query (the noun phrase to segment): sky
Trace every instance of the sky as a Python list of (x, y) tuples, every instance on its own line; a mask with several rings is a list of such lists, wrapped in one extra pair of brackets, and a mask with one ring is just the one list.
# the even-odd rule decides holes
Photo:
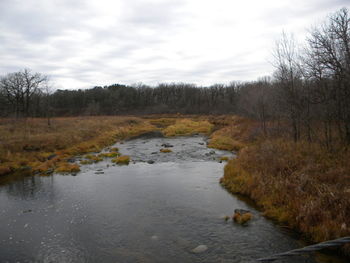
[(273, 73), (272, 52), (283, 31), (293, 34), (297, 41), (302, 43), (311, 27), (320, 25), (328, 15), (343, 7), (350, 8), (350, 0), (156, 0), (0, 0), (0, 76), (26, 68), (48, 75), (53, 85), (61, 89), (74, 89), (108, 85), (115, 83), (156, 85), (160, 83), (183, 82), (195, 84), (199, 86), (207, 86), (217, 83), (228, 83), (232, 81), (250, 81)]

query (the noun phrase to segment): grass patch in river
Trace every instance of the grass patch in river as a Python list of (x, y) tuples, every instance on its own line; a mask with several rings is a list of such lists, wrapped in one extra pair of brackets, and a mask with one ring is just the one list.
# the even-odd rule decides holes
[(116, 152), (111, 152), (107, 153), (100, 153), (98, 156), (102, 158), (112, 158), (120, 156), (120, 153)]
[(98, 155), (88, 154), (89, 155), (85, 155), (84, 158), (85, 158), (92, 161), (93, 162), (97, 163), (98, 162), (102, 161), (104, 159)]
[(160, 152), (164, 153), (168, 153), (172, 152), (172, 150), (167, 148), (164, 148), (160, 149)]
[(55, 170), (56, 173), (76, 173), (80, 171), (79, 165), (77, 164), (72, 164), (65, 162), (62, 163), (61, 162)]
[(117, 147), (113, 147), (108, 151), (113, 152), (119, 152), (119, 148)]
[(112, 162), (113, 162), (119, 165), (128, 165), (130, 161), (130, 156), (124, 155), (125, 156), (120, 156), (113, 159)]

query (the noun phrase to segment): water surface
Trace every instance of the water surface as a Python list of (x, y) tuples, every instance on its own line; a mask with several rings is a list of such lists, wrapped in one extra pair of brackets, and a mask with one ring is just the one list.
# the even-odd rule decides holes
[[(75, 176), (63, 175), (24, 177), (0, 187), (0, 262), (232, 262), (246, 262), (261, 257), (299, 247), (300, 243), (290, 235), (260, 215), (256, 210), (225, 191), (218, 183), (219, 179), (223, 174), (224, 163), (217, 161), (220, 156), (233, 156), (230, 153), (206, 148), (205, 138), (199, 137), (164, 139), (166, 138), (140, 138), (117, 145), (123, 154), (129, 154), (134, 161), (128, 166), (115, 166), (108, 160), (95, 164), (82, 166), (82, 171)], [(236, 208), (252, 210), (254, 218), (247, 227), (223, 221), (223, 215), (231, 215)], [(300, 257), (279, 262), (316, 262), (310, 257)], [(165, 142), (172, 144), (173, 153), (160, 153), (159, 150)], [(199, 245), (207, 245), (207, 251), (197, 254), (191, 251)], [(151, 165), (146, 161), (155, 161)]]

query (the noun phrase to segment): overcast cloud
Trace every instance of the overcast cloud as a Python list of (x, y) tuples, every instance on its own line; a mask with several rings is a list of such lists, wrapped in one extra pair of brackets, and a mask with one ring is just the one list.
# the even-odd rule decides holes
[(280, 37), (282, 30), (293, 33), (298, 41), (303, 41), (309, 28), (323, 21), (326, 16), (342, 7), (349, 7), (350, 0), (214, 0), (35, 0), (0, 0), (0, 75), (26, 68), (49, 75), (57, 87), (66, 89), (87, 88), (97, 85), (106, 85), (114, 83), (131, 84), (141, 82), (151, 85), (163, 82), (187, 82), (199, 85), (210, 85), (216, 83), (227, 83), (234, 80), (253, 80), (272, 73), (271, 54), (276, 40)]

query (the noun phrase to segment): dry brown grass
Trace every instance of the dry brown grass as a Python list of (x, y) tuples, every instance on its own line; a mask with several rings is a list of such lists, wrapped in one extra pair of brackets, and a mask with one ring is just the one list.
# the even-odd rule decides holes
[[(350, 234), (350, 151), (328, 152), (324, 147), (317, 143), (310, 143), (304, 142), (294, 143), (286, 136), (282, 136), (278, 139), (270, 138), (263, 135), (258, 123), (238, 117), (225, 116), (212, 121), (220, 128), (210, 136), (209, 147), (239, 151), (237, 158), (228, 161), (225, 167), (224, 176), (220, 179), (220, 183), (231, 192), (245, 195), (251, 198), (261, 208), (265, 215), (298, 231), (307, 239), (314, 242), (319, 242), (336, 238)], [(345, 246), (343, 251), (350, 256), (350, 246)]]
[(102, 161), (103, 159), (100, 155), (88, 154), (89, 155), (85, 155), (84, 158), (86, 158), (86, 159), (91, 161), (95, 163)]
[(34, 172), (44, 172), (48, 169), (57, 167), (59, 162), (63, 162), (72, 156), (79, 155), (91, 152), (98, 152), (104, 147), (110, 145), (119, 140), (134, 136), (157, 129), (148, 122), (139, 118), (131, 117), (111, 117), (84, 117), (56, 118), (52, 120), (52, 124), (49, 128), (45, 119), (30, 119), (23, 121), (4, 119), (0, 119), (0, 176), (9, 173), (8, 171), (14, 172), (25, 167), (31, 167)]
[(121, 156), (117, 157), (111, 161), (119, 165), (128, 165), (130, 161), (130, 156), (124, 155), (125, 156)]
[(172, 150), (167, 148), (164, 148), (160, 149), (160, 152), (164, 153), (168, 153), (172, 152)]
[(169, 127), (167, 126), (174, 125), (176, 123), (176, 119), (174, 118), (158, 118), (156, 119), (152, 119), (148, 121), (151, 123), (151, 124), (161, 128)]
[(56, 173), (76, 173), (80, 171), (79, 165), (75, 164), (71, 164), (66, 162), (63, 162), (58, 164), (56, 169), (55, 170)]
[[(318, 242), (350, 234), (350, 153), (345, 151), (331, 154), (319, 145), (302, 142), (296, 144), (285, 138), (281, 139), (268, 139), (262, 136), (257, 123), (243, 118), (228, 116), (214, 117), (203, 116), (184, 119), (177, 118), (174, 124), (174, 118), (169, 119), (165, 118), (158, 121), (152, 116), (154, 125), (166, 127), (163, 131), (166, 136), (187, 135), (198, 133), (211, 133), (214, 124), (219, 129), (211, 135), (209, 146), (221, 149), (239, 151), (238, 158), (229, 161), (225, 167), (224, 176), (220, 181), (230, 192), (244, 194), (255, 200), (267, 216), (285, 223), (301, 232), (309, 239)], [(44, 119), (30, 119), (25, 124), (6, 120), (0, 120), (0, 174), (6, 174), (30, 165), (34, 170), (43, 173), (53, 169), (57, 171), (71, 171), (73, 167), (65, 161), (72, 156), (98, 151), (116, 141), (157, 129), (147, 121), (139, 118), (121, 117), (91, 117), (87, 118), (58, 118), (53, 120), (53, 125), (49, 128)], [(117, 149), (97, 157), (115, 157), (119, 155)], [(130, 159), (120, 155), (115, 161), (124, 159), (128, 164)]]
[(245, 213), (241, 213), (235, 212), (232, 218), (234, 222), (238, 223), (239, 224), (243, 225), (249, 222), (253, 217), (253, 215), (249, 212)]
[(336, 238), (350, 234), (350, 155), (348, 151), (336, 154), (331, 154), (317, 144), (295, 143), (283, 140), (265, 140), (246, 147), (241, 150), (237, 159), (229, 161), (225, 168), (225, 172), (221, 182), (229, 191), (246, 195), (252, 198), (262, 209), (267, 216), (285, 223), (304, 234), (304, 236), (313, 241), (319, 242)]
[(118, 152), (109, 152), (107, 153), (100, 153), (98, 156), (98, 157), (103, 158), (111, 158), (120, 156), (120, 153)]
[(228, 116), (225, 118), (219, 118), (215, 121), (216, 125), (222, 126), (224, 128), (219, 129), (211, 134), (210, 139), (208, 146), (210, 148), (214, 148), (222, 150), (233, 151), (238, 151), (246, 144), (252, 142), (253, 133), (256, 129), (257, 123), (240, 117), (234, 116), (230, 117)]
[(178, 119), (175, 124), (169, 126), (162, 131), (164, 135), (168, 137), (173, 136), (187, 136), (195, 134), (205, 134), (209, 135), (211, 132), (214, 126), (213, 124), (206, 120), (200, 120), (196, 121), (189, 119)]
[(225, 156), (221, 156), (219, 160), (222, 161), (228, 161), (229, 159), (229, 157)]

